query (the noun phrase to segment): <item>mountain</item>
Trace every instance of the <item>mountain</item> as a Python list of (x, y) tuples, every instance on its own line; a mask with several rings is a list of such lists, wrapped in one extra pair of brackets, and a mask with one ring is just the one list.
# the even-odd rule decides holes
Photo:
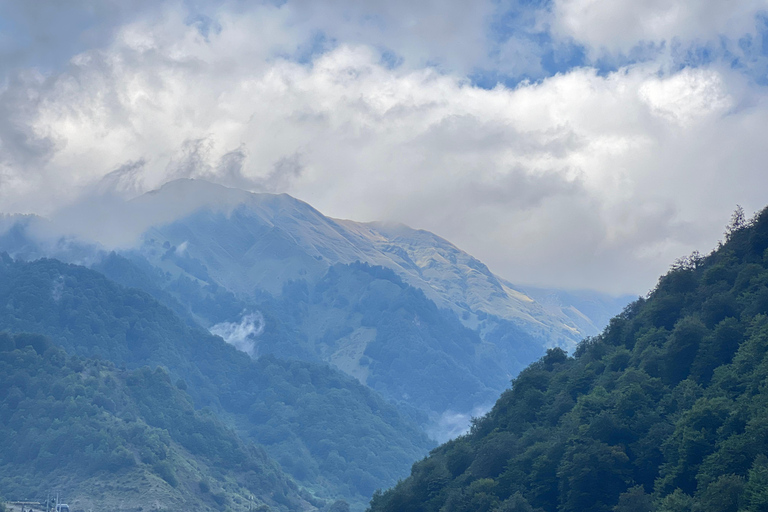
[(178, 180), (166, 184), (158, 190), (133, 200), (130, 205), (138, 212), (164, 212), (157, 217), (175, 219), (166, 223), (155, 223), (143, 236), (143, 253), (155, 264), (173, 274), (184, 272), (205, 282), (210, 279), (238, 294), (250, 294), (256, 289), (263, 289), (274, 295), (281, 293), (284, 282), (300, 279), (314, 281), (322, 277), (332, 264), (361, 262), (392, 269), (404, 282), (421, 290), (441, 308), (450, 309), (469, 327), (482, 332), (493, 328), (495, 318), (511, 321), (540, 338), (543, 345), (571, 347), (584, 336), (595, 332), (581, 332), (567, 314), (545, 309), (534, 300), (495, 275), (481, 262), (434, 234), (405, 226), (380, 223), (362, 223), (328, 218), (310, 206), (287, 195), (254, 194), (197, 180)]
[[(441, 440), (460, 432), (471, 416), (486, 411), (514, 375), (554, 345), (572, 349), (582, 336), (597, 334), (608, 317), (621, 309), (622, 300), (588, 292), (531, 291), (527, 293), (495, 275), (481, 262), (434, 234), (400, 225), (329, 219), (310, 206), (287, 195), (254, 194), (197, 180), (178, 180), (111, 209), (99, 202), (101, 224), (86, 216), (75, 220), (69, 213), (54, 221), (23, 218), (0, 238), (0, 247), (27, 260), (47, 255), (88, 265), (123, 285), (141, 288), (184, 319), (205, 327), (254, 356), (272, 354), (280, 358), (329, 363), (376, 390)], [(50, 236), (62, 222), (83, 227), (79, 233), (113, 241), (124, 232), (123, 249), (112, 255), (76, 236)]]
[(182, 379), (197, 408), (208, 407), (246, 439), (263, 445), (285, 470), (320, 498), (345, 498), (354, 505), (366, 500), (375, 489), (391, 483), (406, 473), (412, 461), (422, 456), (433, 445), (418, 427), (375, 393), (344, 374), (320, 363), (279, 360), (270, 356), (255, 360), (189, 321), (185, 321), (143, 291), (120, 286), (93, 270), (46, 259), (29, 262), (14, 261), (5, 255), (0, 262), (0, 329), (15, 332), (37, 332), (45, 335), (69, 353), (83, 357), (96, 357), (129, 368), (164, 366), (174, 382)]
[(498, 511), (692, 512), (697, 511), (739, 512), (768, 510), (768, 272), (768, 207), (749, 223), (729, 227), (727, 242), (705, 257), (695, 254), (677, 261), (647, 298), (637, 300), (612, 320), (602, 335), (584, 340), (571, 357), (559, 348), (549, 349), (545, 356), (521, 372), (487, 415), (475, 421), (469, 433), (441, 446), (413, 467), (411, 476), (390, 490), (373, 496), (370, 512), (449, 511), (483, 512)]
[(40, 335), (0, 333), (0, 489), (5, 497), (44, 499), (47, 493), (57, 490), (73, 509), (124, 510), (126, 505), (132, 510), (153, 509), (214, 511), (223, 509), (246, 510), (252, 507), (273, 510), (316, 510), (322, 504), (300, 490), (261, 449), (242, 440), (213, 416), (195, 410), (181, 383), (173, 386), (170, 375), (163, 369), (120, 370), (109, 361), (71, 357)]
[[(313, 284), (302, 281), (286, 286), (274, 311), (282, 318), (289, 318), (306, 337), (296, 338), (306, 340), (306, 350), (327, 361), (393, 400), (411, 405), (422, 411), (470, 410), (479, 403), (491, 404), (511, 377), (504, 366), (500, 365), (491, 344), (483, 342), (476, 333), (466, 328), (453, 316), (442, 311), (419, 290), (407, 285), (389, 269), (357, 263), (332, 266), (318, 282)], [(282, 348), (264, 343), (257, 339), (256, 349), (271, 352), (279, 352)]]
[[(201, 283), (182, 276), (172, 278), (160, 273), (144, 260), (111, 254), (93, 268), (124, 285), (142, 287), (178, 311), (187, 307), (189, 316), (224, 337), (229, 342), (255, 357), (271, 354), (281, 358), (329, 362), (385, 396), (427, 429), (433, 439), (444, 440), (459, 433), (468, 426), (469, 414), (478, 414), (478, 405), (489, 407), (506, 386), (514, 371), (539, 354), (538, 341), (510, 324), (488, 334), (486, 342), (475, 332), (462, 325), (451, 311), (441, 310), (420, 291), (406, 284), (390, 270), (365, 264), (333, 265), (316, 284), (302, 280), (287, 282), (278, 298), (267, 295), (250, 301), (240, 298), (218, 286)], [(513, 336), (515, 343), (505, 343), (501, 336)], [(498, 347), (515, 347), (504, 353)]]
[[(590, 299), (561, 306), (551, 301), (544, 306), (489, 271), (481, 262), (432, 233), (403, 226), (329, 219), (305, 203), (286, 195), (254, 194), (194, 180), (178, 180), (130, 202), (137, 211), (165, 218), (182, 217), (150, 228), (142, 235), (140, 248), (122, 253), (149, 274), (143, 259), (156, 269), (154, 280), (179, 303), (194, 309), (189, 296), (207, 295), (209, 304), (224, 302), (231, 306), (229, 316), (219, 316), (221, 306), (198, 308), (191, 315), (202, 325), (211, 329), (221, 322), (231, 326), (256, 311), (275, 320), (265, 324), (264, 332), (273, 334), (277, 324), (290, 327), (293, 335), (280, 337), (280, 344), (270, 344), (266, 335), (257, 344), (260, 353), (328, 362), (382, 392), (386, 398), (426, 412), (430, 419), (427, 427), (435, 434), (448, 417), (466, 416), (490, 405), (514, 375), (551, 345), (572, 348), (583, 335), (597, 333), (599, 320), (589, 318), (593, 311), (616, 310), (615, 300), (594, 294)], [(340, 273), (361, 274), (357, 263), (389, 269), (395, 274), (382, 280), (380, 271), (374, 283), (352, 277), (339, 279)], [(378, 305), (359, 303), (378, 288), (391, 290), (378, 296)], [(441, 313), (426, 315), (404, 314), (406, 307), (422, 311), (435, 309)], [(578, 305), (603, 303), (604, 307), (580, 312)], [(395, 297), (395, 286), (410, 296), (407, 302)], [(443, 351), (460, 343), (463, 353)], [(334, 281), (334, 292), (318, 291)], [(393, 316), (385, 313), (400, 308), (403, 314)], [(396, 333), (409, 333), (407, 344)], [(224, 298), (218, 286), (233, 295)], [(302, 348), (290, 340), (305, 340)], [(121, 281), (121, 275), (112, 273), (109, 277)], [(428, 372), (429, 378), (410, 377)], [(367, 308), (364, 319), (359, 308)], [(406, 290), (420, 290), (420, 296)], [(451, 397), (445, 390), (456, 389)]]

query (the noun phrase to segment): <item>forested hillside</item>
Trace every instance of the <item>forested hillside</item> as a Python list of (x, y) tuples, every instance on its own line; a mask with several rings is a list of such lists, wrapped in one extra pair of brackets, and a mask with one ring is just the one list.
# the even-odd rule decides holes
[(264, 506), (276, 510), (296, 510), (311, 506), (308, 493), (301, 494), (296, 485), (262, 449), (242, 441), (210, 413), (195, 412), (182, 380), (173, 384), (166, 370), (145, 368), (130, 371), (118, 369), (109, 361), (71, 357), (41, 335), (0, 333), (0, 488), (5, 496), (17, 499), (44, 496), (55, 488), (77, 509), (115, 510), (125, 506), (132, 510), (149, 509), (242, 510)]
[(295, 361), (286, 362), (268, 356), (257, 361), (200, 328), (185, 322), (144, 292), (119, 286), (95, 271), (53, 260), (41, 260), (31, 263), (15, 262), (6, 256), (0, 266), (0, 329), (16, 332), (38, 332), (46, 335), (70, 353), (85, 357), (98, 357), (129, 368), (165, 366), (174, 380), (183, 380), (197, 407), (209, 407), (248, 439), (264, 445), (269, 453), (293, 476), (320, 496), (330, 498), (342, 497), (351, 502), (366, 500), (376, 488), (393, 483), (406, 472), (412, 461), (421, 457), (432, 445), (420, 430), (380, 397), (351, 378), (322, 364)]
[(403, 282), (392, 270), (362, 263), (332, 265), (317, 283), (301, 279), (285, 283), (282, 293), (277, 298), (266, 294), (247, 300), (236, 296), (222, 287), (203, 283), (182, 276), (175, 279), (162, 275), (139, 256), (126, 257), (113, 253), (106, 256), (95, 268), (117, 282), (142, 288), (167, 305), (205, 325), (239, 319), (256, 310), (264, 321), (264, 331), (248, 340), (255, 356), (271, 354), (279, 358), (329, 362), (399, 405), (422, 424), (433, 425), (443, 411), (467, 412), (479, 405), (490, 406), (505, 387), (510, 377), (524, 367), (522, 361), (534, 360), (542, 351), (538, 341), (510, 322), (486, 334), (487, 341), (461, 323), (450, 310), (441, 310), (419, 290)]
[(475, 421), (470, 433), (434, 450), (429, 457), (415, 464), (409, 478), (371, 500), (371, 511), (509, 512), (513, 511), (614, 512), (755, 512), (768, 510), (768, 240), (768, 208), (748, 224), (737, 214), (729, 227), (725, 243), (708, 256), (693, 255), (677, 261), (648, 297), (631, 304), (597, 337), (583, 340), (572, 358), (559, 349), (549, 350), (546, 356), (523, 371), (487, 415)]
[[(425, 412), (439, 413), (449, 409), (467, 411), (479, 404), (490, 404), (495, 400), (511, 372), (519, 370), (502, 363), (498, 349), (461, 324), (451, 311), (442, 311), (419, 290), (403, 282), (392, 270), (360, 263), (334, 266), (316, 283), (297, 281), (287, 284), (278, 300), (263, 304), (287, 324), (296, 326), (302, 335), (293, 339), (305, 341), (304, 350), (335, 364), (390, 399), (409, 405)], [(279, 353), (281, 347), (259, 342), (260, 350)]]

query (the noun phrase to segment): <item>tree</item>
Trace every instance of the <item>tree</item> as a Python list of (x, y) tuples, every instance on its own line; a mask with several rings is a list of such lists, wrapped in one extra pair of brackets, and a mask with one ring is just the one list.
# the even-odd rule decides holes
[(664, 376), (669, 383), (678, 383), (687, 377), (695, 358), (702, 340), (708, 331), (705, 325), (695, 318), (691, 317), (685, 317), (676, 324), (672, 334), (665, 345), (666, 361)]
[(761, 453), (755, 460), (752, 467), (749, 472), (747, 481), (744, 491), (744, 500), (747, 512), (756, 512), (768, 510), (768, 457)]
[(613, 508), (613, 512), (651, 512), (653, 509), (653, 501), (651, 495), (646, 494), (643, 486), (639, 485), (631, 488), (619, 496), (618, 504)]
[(658, 512), (691, 512), (693, 508), (693, 499), (680, 489), (676, 489), (674, 492), (661, 499), (657, 509)]
[(709, 485), (700, 497), (697, 509), (703, 512), (737, 512), (745, 486), (743, 478), (732, 474), (720, 476), (717, 480)]
[(561, 510), (565, 512), (580, 512), (586, 510), (608, 512), (610, 504), (616, 503), (617, 498), (625, 488), (628, 479), (629, 459), (620, 446), (611, 446), (601, 442), (589, 439), (568, 448), (559, 469)]
[(534, 512), (534, 508), (529, 503), (520, 492), (516, 492), (515, 494), (500, 504), (498, 508), (494, 509), (493, 512)]
[(725, 234), (726, 240), (730, 240), (735, 233), (740, 230), (747, 226), (746, 216), (743, 208), (739, 205), (737, 205), (736, 208), (732, 214), (730, 221), (726, 228)]

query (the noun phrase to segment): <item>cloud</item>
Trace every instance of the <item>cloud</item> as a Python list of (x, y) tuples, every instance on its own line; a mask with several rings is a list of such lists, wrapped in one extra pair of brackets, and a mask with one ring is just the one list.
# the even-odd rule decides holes
[(244, 314), (239, 322), (223, 322), (212, 326), (209, 330), (212, 334), (220, 336), (228, 343), (232, 345), (239, 350), (244, 352), (254, 357), (258, 357), (257, 348), (257, 338), (264, 332), (265, 326), (265, 322), (261, 313), (257, 311), (249, 314)]
[(488, 404), (476, 407), (471, 412), (465, 413), (460, 413), (452, 411), (444, 411), (438, 418), (434, 419), (426, 429), (427, 435), (439, 443), (444, 443), (459, 436), (467, 433), (470, 429), (473, 418), (479, 418), (485, 415), (491, 409), (491, 405)]
[(569, 37), (588, 47), (596, 58), (601, 53), (628, 55), (639, 46), (652, 46), (681, 44), (686, 47), (691, 43), (704, 44), (724, 37), (737, 41), (746, 35), (757, 35), (758, 14), (768, 12), (768, 6), (764, 0), (744, 0), (737, 2), (726, 0), (648, 0), (641, 2), (629, 0), (554, 0), (550, 21), (554, 34)]
[(110, 42), (116, 28), (141, 16), (150, 15), (155, 12), (156, 2), (152, 0), (39, 0), (33, 2), (19, 2), (12, 0), (0, 0), (0, 44), (0, 78), (16, 69), (35, 68), (42, 70), (57, 70), (68, 62), (73, 55), (95, 47), (100, 47)]
[[(300, 177), (303, 171), (300, 153), (296, 153), (279, 158), (267, 174), (260, 176), (250, 176), (246, 174), (245, 166), (247, 159), (247, 145), (243, 143), (237, 148), (214, 158), (213, 154), (215, 149), (215, 137), (208, 136), (198, 139), (188, 139), (181, 144), (181, 148), (168, 164), (165, 171), (165, 180), (188, 178), (214, 181), (226, 186), (260, 192), (280, 192), (289, 187), (292, 181)], [(109, 189), (119, 192), (125, 188), (118, 183)], [(142, 159), (141, 168), (146, 163)]]
[[(75, 55), (65, 70), (45, 76), (31, 72), (0, 91), (0, 173), (0, 211), (38, 212), (66, 220), (61, 208), (70, 205), (104, 208), (115, 202), (112, 196), (132, 197), (178, 177), (196, 177), (257, 191), (288, 192), (337, 218), (400, 221), (445, 236), (515, 283), (645, 293), (676, 256), (713, 247), (737, 202), (752, 211), (762, 207), (768, 179), (762, 168), (768, 153), (760, 135), (768, 117), (765, 92), (730, 66), (675, 69), (662, 60), (629, 65), (607, 73), (583, 66), (529, 83), (483, 90), (461, 73), (413, 64), (390, 65), (373, 42), (354, 44), (340, 40), (304, 61), (294, 59), (305, 38), (301, 23), (325, 23), (309, 14), (304, 22), (297, 3), (216, 11), (214, 29), (202, 30), (185, 9), (169, 6), (161, 16), (140, 19), (121, 26), (107, 46)], [(408, 29), (404, 21), (384, 8), (367, 23)], [(355, 19), (363, 16), (355, 5), (341, 2), (333, 5)], [(103, 217), (118, 220), (127, 212), (118, 208)]]
[(116, 169), (108, 173), (96, 184), (95, 191), (97, 195), (115, 194), (126, 197), (134, 197), (143, 193), (143, 186), (141, 182), (141, 177), (147, 162), (145, 159), (141, 158), (135, 161), (129, 161), (121, 165)]
[(355, 45), (359, 44), (390, 51), (409, 67), (416, 68), (429, 64), (466, 74), (480, 65), (486, 64), (489, 44), (487, 30), (498, 8), (492, 1), (450, 0), (445, 1), (427, 0), (416, 2), (406, 0), (378, 1), (337, 0), (320, 3), (309, 0), (300, 0), (287, 3), (293, 23), (301, 27), (304, 32), (320, 32), (342, 44)]
[(653, 114), (663, 117), (682, 125), (686, 125), (696, 121), (701, 117), (708, 116), (726, 111), (732, 104), (732, 100), (725, 89), (723, 82), (718, 73), (711, 70), (700, 70), (686, 69), (670, 77), (649, 79), (639, 89), (640, 96), (650, 107)]

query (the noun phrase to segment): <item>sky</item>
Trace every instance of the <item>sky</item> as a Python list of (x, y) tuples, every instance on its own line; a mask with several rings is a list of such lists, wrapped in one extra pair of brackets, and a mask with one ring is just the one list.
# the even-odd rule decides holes
[(677, 257), (715, 248), (737, 204), (753, 215), (768, 203), (768, 0), (572, 0), (316, 1), (0, 0), (0, 212), (57, 216), (57, 212), (100, 196), (131, 198), (176, 178), (193, 177), (259, 192), (287, 193), (336, 218), (393, 221), (436, 232), (485, 262), (496, 273), (516, 283), (645, 295)]

